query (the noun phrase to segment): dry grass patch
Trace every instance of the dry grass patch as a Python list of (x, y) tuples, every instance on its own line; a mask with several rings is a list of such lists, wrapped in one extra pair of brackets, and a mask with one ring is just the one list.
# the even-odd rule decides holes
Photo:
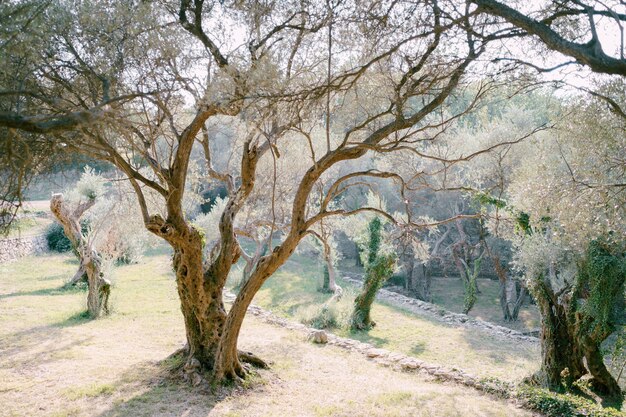
[[(372, 318), (377, 324), (374, 328), (366, 332), (352, 332), (344, 328), (332, 330), (339, 335), (370, 343), (378, 347), (407, 354), (431, 363), (464, 370), (480, 377), (497, 378), (511, 382), (518, 382), (538, 369), (540, 362), (540, 353), (539, 344), (504, 338), (479, 330), (447, 325), (426, 315), (420, 316), (384, 302), (375, 302), (372, 311)], [(310, 308), (319, 308), (331, 295), (316, 292), (321, 271), (312, 260), (297, 258), (298, 262), (290, 261), (266, 282), (255, 298), (254, 302), (283, 316), (295, 320), (308, 317)], [(342, 280), (337, 281), (345, 289), (346, 297), (356, 292), (348, 290), (354, 286)], [(351, 309), (351, 300), (342, 300), (342, 304)]]
[(50, 255), (28, 258), (0, 267), (0, 400), (3, 416), (223, 416), (315, 416), (319, 415), (348, 416), (531, 416), (510, 403), (499, 401), (469, 389), (437, 383), (416, 375), (399, 373), (379, 366), (362, 357), (331, 346), (318, 346), (306, 342), (303, 335), (262, 323), (251, 317), (246, 320), (242, 333), (241, 346), (273, 362), (272, 369), (255, 374), (241, 387), (222, 389), (216, 392), (191, 387), (172, 376), (170, 370), (174, 365), (168, 356), (184, 343), (184, 331), (168, 254), (161, 252), (147, 257), (142, 265), (125, 266), (118, 269), (113, 295), (114, 314), (101, 320), (89, 321), (83, 315), (86, 294), (79, 290), (59, 290), (65, 279), (72, 275), (76, 266), (71, 255)]

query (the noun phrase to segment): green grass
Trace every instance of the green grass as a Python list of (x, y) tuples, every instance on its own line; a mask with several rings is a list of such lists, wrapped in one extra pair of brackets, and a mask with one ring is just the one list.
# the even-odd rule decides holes
[[(372, 312), (372, 318), (377, 324), (372, 330), (365, 332), (353, 332), (344, 328), (333, 331), (338, 335), (355, 339), (383, 348), (408, 354), (425, 361), (465, 370), (480, 377), (494, 377), (509, 381), (519, 381), (539, 368), (539, 345), (530, 343), (498, 338), (481, 332), (460, 327), (452, 327), (430, 318), (416, 316), (398, 307), (375, 301)], [(287, 318), (295, 319), (302, 316), (302, 311), (325, 302), (331, 296), (317, 291), (322, 272), (318, 262), (302, 257), (297, 257), (287, 263), (268, 280), (255, 297), (254, 303), (271, 310)], [(352, 289), (353, 294), (357, 289), (339, 278), (338, 283), (345, 289)]]
[(108, 395), (112, 394), (115, 390), (114, 385), (110, 384), (90, 384), (90, 385), (71, 388), (66, 390), (66, 397), (71, 400), (88, 397), (88, 398), (92, 398), (97, 397), (103, 395)]
[[(468, 315), (476, 318), (522, 331), (531, 330), (537, 330), (540, 325), (540, 319), (538, 309), (529, 303), (529, 296), (519, 314), (519, 320), (516, 322), (504, 322), (502, 319), (502, 313), (499, 302), (499, 282), (494, 280), (486, 279), (478, 279), (478, 287), (480, 291), (477, 302)], [(431, 287), (433, 298), (432, 302), (446, 309), (457, 313), (461, 313), (463, 309), (463, 285), (459, 277), (454, 277), (448, 278), (438, 277), (433, 279)]]

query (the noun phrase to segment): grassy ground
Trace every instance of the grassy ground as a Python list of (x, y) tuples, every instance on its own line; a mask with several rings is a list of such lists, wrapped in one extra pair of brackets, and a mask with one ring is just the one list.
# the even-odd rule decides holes
[[(418, 376), (395, 372), (378, 366), (360, 356), (329, 346), (321, 347), (305, 342), (302, 335), (262, 323), (253, 318), (246, 319), (240, 345), (273, 362), (272, 369), (248, 380), (244, 388), (216, 393), (201, 392), (169, 377), (167, 356), (184, 343), (183, 326), (168, 254), (156, 251), (139, 265), (125, 266), (117, 269), (112, 297), (113, 315), (97, 321), (88, 321), (83, 314), (86, 294), (81, 290), (60, 290), (64, 280), (73, 275), (77, 266), (71, 255), (50, 255), (26, 258), (0, 268), (0, 416), (368, 416), (531, 416), (509, 403), (498, 401), (462, 387), (437, 383)], [(293, 295), (298, 280), (282, 271), (274, 282), (285, 282)], [(279, 297), (273, 290), (279, 287), (275, 284), (262, 292), (264, 298)], [(426, 321), (414, 321), (411, 326), (427, 325)], [(386, 307), (376, 306), (375, 314), (379, 315)], [(430, 332), (440, 326), (430, 322)], [(440, 348), (442, 352), (455, 347), (448, 345)], [(457, 335), (461, 340), (471, 335)], [(479, 356), (490, 357), (482, 351)]]
[[(469, 316), (520, 331), (538, 330), (540, 323), (539, 311), (536, 306), (531, 304), (528, 296), (519, 314), (519, 320), (515, 322), (505, 322), (502, 318), (502, 313), (499, 302), (499, 282), (495, 280), (478, 278), (478, 287), (480, 291), (478, 295), (476, 304), (470, 312)], [(459, 277), (433, 277), (431, 286), (433, 298), (432, 302), (447, 310), (458, 313), (462, 313), (464, 293), (463, 285)], [(343, 269), (353, 272), (362, 272), (362, 268), (355, 267), (353, 259), (344, 259), (339, 266)]]
[[(372, 316), (377, 325), (371, 331), (353, 333), (346, 330), (336, 330), (338, 334), (374, 344), (380, 347), (405, 353), (426, 361), (461, 369), (482, 377), (496, 377), (504, 380), (516, 382), (538, 369), (540, 357), (538, 344), (500, 338), (480, 331), (445, 325), (428, 317), (418, 317), (392, 305), (376, 302), (373, 307)], [(297, 318), (312, 305), (320, 305), (331, 296), (316, 291), (321, 275), (321, 269), (316, 261), (297, 257), (297, 262), (290, 261), (269, 279), (257, 295), (254, 302), (288, 317)], [(339, 279), (339, 284), (345, 289), (353, 288), (351, 284)]]
[[(540, 322), (539, 311), (535, 305), (531, 305), (528, 298), (520, 311), (518, 321), (514, 322), (506, 322), (502, 320), (502, 313), (499, 302), (499, 282), (491, 279), (478, 279), (478, 286), (481, 292), (478, 296), (477, 302), (469, 314), (470, 316), (521, 331), (536, 330), (540, 327)], [(463, 311), (463, 285), (460, 279), (456, 277), (447, 278), (441, 277), (436, 277), (432, 282), (433, 303), (437, 304), (448, 310), (459, 313)]]

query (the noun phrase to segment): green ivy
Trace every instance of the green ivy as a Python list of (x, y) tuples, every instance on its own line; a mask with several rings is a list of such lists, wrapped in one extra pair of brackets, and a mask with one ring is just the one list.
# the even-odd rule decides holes
[(487, 193), (481, 192), (482, 193), (477, 193), (473, 195), (474, 202), (482, 206), (494, 206), (500, 209), (504, 209), (507, 205), (505, 200), (497, 198)]
[(578, 265), (578, 274), (575, 292), (576, 299), (584, 293), (588, 294), (585, 303), (578, 307), (578, 311), (584, 314), (585, 320), (578, 330), (586, 334), (594, 333), (609, 334), (614, 331), (614, 315), (618, 297), (623, 296), (626, 277), (626, 258), (621, 254), (616, 245), (601, 239), (591, 241), (585, 255)]
[(355, 307), (352, 316), (351, 323), (351, 327), (356, 330), (362, 330), (370, 327), (374, 324), (369, 323), (369, 317), (371, 306), (378, 291), (386, 281), (393, 273), (396, 260), (395, 254), (384, 255), (380, 255), (379, 252), (382, 239), (382, 221), (376, 216), (368, 225), (369, 238), (368, 243), (366, 274), (361, 293), (355, 298)]
[(464, 307), (463, 311), (465, 315), (471, 310), (475, 303), (477, 299), (477, 281), (478, 275), (480, 271), (480, 267), (482, 260), (482, 255), (473, 263), (473, 270), (466, 268), (466, 275), (468, 281), (464, 281)]

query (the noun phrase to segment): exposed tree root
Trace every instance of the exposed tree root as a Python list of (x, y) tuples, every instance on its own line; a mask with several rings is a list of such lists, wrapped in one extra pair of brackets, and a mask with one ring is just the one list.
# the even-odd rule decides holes
[(250, 352), (243, 351), (239, 350), (238, 352), (238, 356), (241, 361), (249, 364), (255, 367), (263, 369), (269, 369), (269, 364), (263, 360), (259, 357)]

